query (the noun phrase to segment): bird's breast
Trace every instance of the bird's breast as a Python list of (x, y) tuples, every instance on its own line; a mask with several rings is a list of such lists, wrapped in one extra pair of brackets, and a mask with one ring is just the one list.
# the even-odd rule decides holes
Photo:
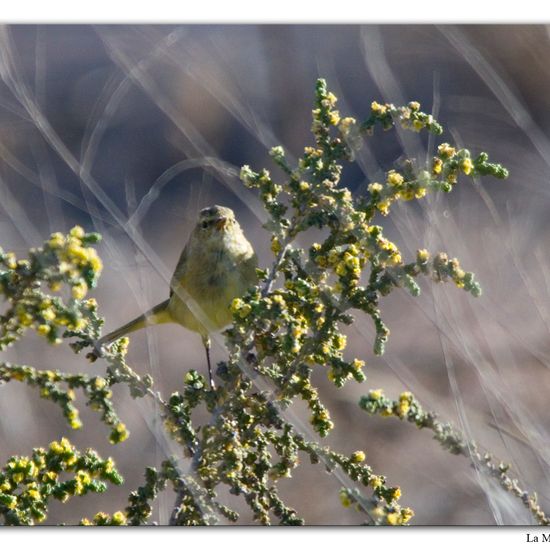
[[(178, 282), (185, 291), (193, 298), (216, 329), (222, 328), (231, 322), (232, 317), (229, 309), (232, 299), (242, 295), (255, 280), (255, 257), (249, 242), (224, 243), (223, 247), (198, 250), (187, 258), (185, 269), (178, 278)], [(179, 296), (175, 292), (172, 296), (170, 307), (171, 314), (175, 321), (192, 330), (203, 333), (204, 329)]]

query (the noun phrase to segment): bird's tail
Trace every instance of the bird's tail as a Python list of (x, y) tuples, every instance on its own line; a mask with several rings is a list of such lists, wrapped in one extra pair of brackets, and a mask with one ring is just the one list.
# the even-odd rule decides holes
[(119, 328), (100, 338), (97, 342), (97, 347), (101, 348), (101, 346), (108, 344), (127, 334), (136, 331), (149, 325), (159, 324), (172, 321), (168, 309), (168, 305), (170, 300), (169, 299), (157, 305), (147, 312), (137, 317)]

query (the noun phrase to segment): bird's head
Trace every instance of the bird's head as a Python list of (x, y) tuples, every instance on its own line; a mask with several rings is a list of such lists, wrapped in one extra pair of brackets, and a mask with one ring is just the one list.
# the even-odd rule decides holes
[(231, 228), (237, 225), (234, 213), (231, 209), (223, 206), (215, 205), (203, 209), (200, 211), (197, 226), (197, 231), (204, 235), (213, 235), (217, 233), (222, 233), (231, 230)]

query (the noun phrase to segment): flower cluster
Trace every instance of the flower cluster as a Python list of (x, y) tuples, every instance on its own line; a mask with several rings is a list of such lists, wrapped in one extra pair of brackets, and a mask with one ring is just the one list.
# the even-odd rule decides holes
[(363, 202), (362, 208), (370, 217), (376, 210), (384, 216), (389, 214), (391, 205), (399, 200), (408, 201), (425, 197), (428, 192), (437, 191), (450, 192), (457, 183), (459, 174), (475, 178), (482, 175), (491, 175), (499, 179), (505, 179), (508, 175), (508, 171), (500, 165), (488, 162), (488, 157), (486, 153), (480, 153), (476, 158), (472, 159), (468, 150), (464, 149), (457, 150), (445, 142), (438, 147), (438, 155), (433, 159), (431, 170), (424, 168), (419, 170), (412, 161), (406, 161), (401, 172), (392, 169), (386, 173), (386, 181), (382, 183), (374, 182), (369, 184), (368, 189), (370, 196), (369, 200)]
[[(95, 233), (85, 233), (81, 227), (75, 226), (66, 237), (60, 233), (54, 233), (42, 247), (31, 249), (27, 259), (17, 259), (14, 253), (0, 250), (0, 295), (9, 302), (10, 306), (0, 318), (0, 349), (3, 349), (16, 341), (27, 328), (33, 328), (51, 343), (60, 344), (62, 334), (65, 330), (78, 331), (84, 329), (88, 322), (89, 311), (95, 307), (95, 300), (84, 300), (90, 287), (94, 287), (102, 269), (102, 264), (95, 249), (90, 245), (99, 241), (100, 237)], [(67, 302), (59, 294), (66, 286), (70, 291), (70, 297)], [(45, 289), (56, 294), (52, 295), (46, 294)]]
[(61, 407), (64, 416), (72, 429), (80, 429), (82, 425), (75, 402), (76, 398), (75, 389), (81, 389), (87, 399), (87, 405), (93, 410), (101, 413), (101, 421), (111, 428), (109, 439), (113, 444), (123, 441), (128, 437), (128, 432), (125, 426), (120, 420), (111, 401), (112, 392), (105, 378), (98, 376), (91, 377), (84, 374), (69, 374), (54, 370), (48, 370), (42, 371), (26, 365), (15, 365), (8, 363), (0, 363), (0, 382), (18, 381), (39, 389), (41, 398), (49, 400), (57, 404)]
[(439, 135), (443, 133), (443, 127), (435, 120), (431, 114), (424, 113), (420, 110), (421, 104), (416, 101), (409, 102), (407, 106), (397, 107), (391, 103), (381, 104), (374, 100), (371, 104), (371, 115), (361, 126), (361, 130), (372, 135), (375, 126), (379, 124), (385, 130), (389, 130), (398, 122), (403, 129), (419, 132), (425, 129), (435, 135)]
[(452, 454), (465, 456), (470, 460), (472, 467), (497, 480), (502, 488), (507, 492), (520, 499), (523, 504), (531, 513), (539, 525), (550, 525), (550, 520), (538, 503), (536, 493), (530, 494), (520, 487), (519, 481), (508, 474), (510, 466), (494, 459), (491, 454), (480, 452), (475, 442), (467, 440), (464, 435), (450, 424), (439, 421), (436, 413), (424, 410), (411, 392), (402, 392), (396, 401), (386, 397), (381, 389), (377, 389), (362, 397), (359, 404), (361, 408), (371, 415), (377, 414), (387, 417), (395, 417), (409, 422), (416, 425), (420, 429), (430, 429), (434, 434), (434, 438), (441, 446)]
[(48, 449), (40, 448), (34, 449), (30, 457), (12, 456), (0, 471), (0, 514), (6, 525), (32, 525), (46, 520), (48, 503), (51, 498), (64, 502), (75, 496), (81, 496), (91, 492), (100, 493), (106, 490), (106, 481), (119, 486), (124, 481), (116, 469), (112, 459), (102, 460), (96, 452), (90, 449), (81, 454), (66, 438), (60, 440), (52, 442)]
[[(397, 287), (403, 287), (416, 296), (421, 291), (415, 279), (422, 273), (439, 282), (449, 279), (477, 297), (482, 291), (473, 274), (462, 269), (458, 261), (440, 253), (433, 256), (423, 250), (418, 251), (416, 261), (405, 263), (397, 245), (385, 237), (382, 226), (372, 223), (376, 213), (387, 215), (393, 201), (421, 199), (431, 190), (451, 191), (460, 172), (471, 177), (488, 174), (504, 179), (508, 172), (499, 165), (489, 163), (486, 154), (482, 153), (472, 160), (467, 149), (456, 150), (446, 143), (440, 145), (432, 167), (418, 168), (413, 160), (408, 161), (402, 171), (390, 170), (383, 184), (374, 182), (369, 185), (369, 197), (353, 197), (348, 189), (340, 186), (342, 163), (361, 145), (356, 136), (372, 133), (376, 124), (388, 129), (397, 123), (404, 129), (427, 130), (437, 135), (442, 134), (442, 128), (432, 116), (421, 112), (417, 101), (401, 107), (373, 102), (369, 119), (360, 125), (351, 117), (342, 118), (335, 108), (337, 98), (327, 90), (324, 80), (318, 80), (312, 129), (316, 145), (306, 148), (296, 168), (289, 167), (281, 147), (273, 148), (271, 155), (288, 180), (276, 184), (267, 170), (255, 172), (248, 166), (242, 167), (241, 178), (247, 187), (257, 189), (269, 213), (278, 212), (264, 225), (272, 234), (272, 249), (276, 257), (273, 270), (263, 272), (264, 286), (235, 301), (232, 307), (235, 323), (231, 335), (240, 349), (257, 356), (257, 371), (270, 374), (280, 388), (282, 397), (289, 398), (301, 393), (291, 391), (292, 386), (306, 389), (303, 397), (312, 407), (309, 374), (316, 363), (329, 369), (329, 377), (339, 387), (349, 378), (363, 381), (362, 360), (344, 361), (344, 339), (339, 327), (354, 320), (349, 310), (361, 310), (371, 317), (377, 330), (373, 349), (377, 355), (383, 353), (389, 334), (380, 314), (379, 300)], [(305, 250), (291, 246), (296, 236), (311, 227), (325, 230), (326, 239)], [(324, 436), (330, 424), (323, 422), (325, 411), (321, 408), (322, 414), (312, 416), (312, 424)], [(280, 277), (284, 278), (284, 289), (272, 290), (273, 282)]]

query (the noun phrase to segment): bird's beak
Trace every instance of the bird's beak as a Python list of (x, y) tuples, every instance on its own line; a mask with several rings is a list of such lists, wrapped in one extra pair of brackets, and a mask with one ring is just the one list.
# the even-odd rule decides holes
[(227, 221), (227, 218), (223, 217), (216, 221), (215, 226), (218, 231), (223, 229), (226, 225)]

